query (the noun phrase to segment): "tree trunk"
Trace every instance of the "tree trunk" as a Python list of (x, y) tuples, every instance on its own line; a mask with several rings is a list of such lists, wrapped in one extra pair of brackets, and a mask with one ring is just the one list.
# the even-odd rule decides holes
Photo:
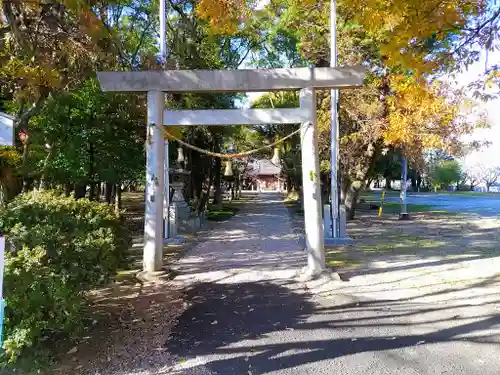
[(121, 197), (122, 193), (121, 184), (119, 183), (118, 182), (115, 186), (115, 202), (114, 200), (115, 208), (115, 212), (118, 214), (121, 208)]
[(88, 150), (89, 156), (89, 165), (87, 177), (90, 187), (89, 196), (89, 200), (94, 201), (96, 197), (96, 183), (94, 180), (94, 148), (92, 143), (90, 143), (89, 146)]
[(86, 194), (86, 190), (87, 186), (86, 184), (75, 184), (74, 191), (74, 198), (76, 199), (80, 199), (85, 198)]
[(357, 201), (359, 197), (359, 193), (363, 186), (363, 181), (357, 180), (348, 185), (350, 186), (345, 193), (346, 220), (352, 220), (355, 216), (355, 212)]
[(185, 191), (186, 197), (188, 201), (196, 197), (194, 190), (194, 184), (195, 182), (193, 176), (193, 166), (195, 165), (193, 161), (193, 153), (191, 149), (189, 149), (188, 152), (188, 157), (187, 159), (189, 163), (189, 165), (185, 164), (185, 168), (189, 170), (191, 172), (188, 177), (186, 186)]
[(392, 189), (391, 185), (391, 181), (390, 177), (386, 177), (385, 180), (386, 181), (385, 188), (386, 190), (390, 190)]
[(96, 201), (98, 196), (97, 191), (98, 183), (97, 183), (93, 181), (89, 183), (89, 200), (94, 201)]
[(52, 147), (50, 147), (48, 152), (47, 155), (44, 160), (42, 172), (40, 181), (39, 185), (39, 189), (42, 190), (46, 188), (46, 183), (48, 176), (48, 166), (49, 162), (52, 158), (54, 153), (54, 151)]
[[(202, 166), (201, 160), (198, 153), (193, 153), (190, 160), (191, 172), (191, 184), (192, 196), (197, 203), (201, 199), (203, 192), (203, 186), (205, 174), (206, 170)], [(209, 174), (210, 172), (211, 166), (209, 163)]]
[(222, 204), (221, 183), (221, 170), (222, 166), (220, 158), (216, 158), (214, 165), (215, 170), (214, 172), (215, 176), (214, 180), (215, 184), (214, 198), (212, 203), (219, 209), (222, 209)]
[(109, 182), (106, 182), (105, 185), (105, 199), (106, 203), (110, 205), (112, 202), (112, 196), (113, 196), (112, 192), (113, 188), (113, 184)]
[(66, 197), (69, 197), (71, 193), (72, 189), (73, 191), (73, 185), (71, 184), (68, 183), (64, 184), (64, 193)]
[(417, 180), (415, 175), (413, 174), (412, 173), (411, 180), (412, 191), (416, 192), (417, 190)]
[(354, 219), (356, 206), (360, 191), (365, 185), (366, 178), (373, 165), (375, 158), (375, 154), (376, 148), (374, 144), (369, 144), (363, 156), (359, 158), (357, 165), (355, 167), (354, 180), (346, 180), (346, 183), (342, 185), (345, 191), (344, 194), (344, 202), (346, 209), (346, 217), (348, 221)]
[(213, 182), (213, 177), (214, 175), (212, 166), (213, 162), (213, 161), (212, 157), (210, 160), (210, 164), (208, 182), (207, 186), (206, 193), (201, 188), (201, 193), (200, 198), (198, 202), (198, 206), (196, 210), (198, 214), (202, 212), (205, 208), (208, 201), (209, 200), (210, 192)]
[(28, 191), (28, 144), (26, 141), (23, 145), (22, 162), (21, 168), (22, 172), (22, 188), (21, 192), (24, 193)]
[(374, 178), (370, 178), (366, 181), (366, 185), (369, 189), (370, 188), (372, 183), (373, 183), (375, 188), (376, 184), (374, 180)]

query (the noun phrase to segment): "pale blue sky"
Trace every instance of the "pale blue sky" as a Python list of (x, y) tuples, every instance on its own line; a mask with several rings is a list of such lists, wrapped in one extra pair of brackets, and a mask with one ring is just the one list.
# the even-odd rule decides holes
[[(474, 139), (475, 140), (486, 140), (492, 143), (489, 147), (485, 147), (481, 150), (477, 152), (473, 152), (466, 156), (464, 163), (467, 166), (480, 164), (486, 166), (500, 166), (500, 152), (497, 151), (500, 149), (500, 98), (479, 103), (480, 108), (486, 112), (491, 128), (487, 129), (482, 129), (475, 131), (470, 137), (464, 137), (464, 140)], [(483, 55), (479, 62), (469, 67), (469, 69), (457, 76), (456, 83), (457, 87), (464, 87), (481, 76), (485, 69), (486, 64), (492, 65), (500, 63), (500, 51), (489, 52), (487, 60), (486, 59), (486, 54)]]

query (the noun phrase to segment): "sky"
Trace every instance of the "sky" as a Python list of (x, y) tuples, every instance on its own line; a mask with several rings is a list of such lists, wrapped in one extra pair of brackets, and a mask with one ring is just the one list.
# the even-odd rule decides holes
[[(479, 151), (468, 154), (462, 161), (466, 167), (478, 165), (489, 167), (500, 167), (500, 152), (497, 151), (500, 149), (500, 98), (484, 102), (480, 102), (479, 107), (485, 111), (490, 125), (490, 129), (482, 129), (476, 130), (470, 137), (464, 137), (464, 140), (475, 140), (484, 141), (486, 140), (492, 143), (488, 147), (484, 147)], [(458, 75), (456, 83), (458, 87), (465, 86), (476, 79), (484, 72), (486, 63), (490, 65), (500, 62), (500, 51), (496, 51), (488, 54), (487, 59), (485, 53), (477, 63), (470, 66), (468, 70)]]
[[(470, 153), (460, 161), (465, 167), (470, 166), (472, 167), (478, 164), (489, 167), (500, 167), (500, 152), (495, 151), (500, 149), (500, 97), (499, 99), (479, 103), (480, 108), (485, 111), (491, 126), (489, 129), (480, 129), (475, 131), (472, 135), (464, 137), (464, 141), (471, 140), (485, 141), (486, 140), (490, 142), (489, 147), (484, 147), (479, 151)], [(464, 87), (478, 78), (484, 71), (487, 64), (491, 65), (496, 63), (500, 63), (500, 51), (491, 52), (487, 55), (483, 54), (478, 62), (470, 66), (468, 70), (457, 75), (455, 85), (458, 87)], [(265, 93), (259, 92), (247, 93), (248, 100), (243, 102), (237, 104), (244, 108), (248, 108), (253, 100)], [(269, 0), (258, 0), (257, 5), (259, 8), (265, 6)], [(248, 67), (243, 64), (242, 68)]]
[[(481, 102), (478, 104), (480, 109), (486, 113), (489, 122), (491, 126), (489, 129), (477, 129), (474, 133), (463, 138), (464, 142), (473, 140), (482, 141), (490, 141), (489, 147), (484, 147), (479, 151), (472, 152), (467, 155), (461, 161), (465, 167), (471, 166), (472, 167), (479, 164), (488, 167), (500, 167), (500, 152), (497, 151), (500, 149), (500, 98), (486, 102)], [(476, 80), (481, 76), (485, 69), (486, 64), (490, 65), (500, 62), (500, 51), (496, 51), (488, 54), (487, 59), (485, 53), (478, 62), (472, 65), (465, 71), (457, 75), (452, 84), (457, 87), (464, 87)], [(252, 101), (264, 94), (260, 92), (247, 93), (248, 101), (239, 103), (240, 107), (248, 108)]]

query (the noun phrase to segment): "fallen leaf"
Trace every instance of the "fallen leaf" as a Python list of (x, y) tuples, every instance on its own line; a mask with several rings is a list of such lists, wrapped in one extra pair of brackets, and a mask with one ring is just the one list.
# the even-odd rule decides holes
[(73, 354), (77, 352), (78, 350), (78, 349), (76, 346), (74, 347), (67, 352), (67, 354)]

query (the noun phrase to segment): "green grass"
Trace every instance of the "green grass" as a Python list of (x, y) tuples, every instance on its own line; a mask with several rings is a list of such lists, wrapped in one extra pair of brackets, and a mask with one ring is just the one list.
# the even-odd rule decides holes
[(209, 205), (207, 211), (207, 219), (211, 221), (227, 221), (239, 211), (239, 208), (229, 204), (225, 204), (222, 208), (223, 209), (219, 209), (215, 206)]
[(438, 192), (438, 194), (443, 194), (451, 196), (459, 196), (478, 197), (496, 198), (500, 197), (500, 193), (490, 193), (484, 192), (464, 191), (457, 191), (455, 192)]
[[(407, 204), (407, 212), (410, 214), (415, 214), (424, 213), (433, 215), (454, 216), (458, 216), (462, 213), (458, 212), (448, 211), (440, 208), (436, 206), (428, 204)], [(401, 206), (400, 203), (392, 202), (385, 202), (383, 206), (383, 214), (399, 214), (401, 210)]]
[[(482, 197), (491, 197), (493, 198), (500, 197), (500, 193), (496, 193), (492, 192), (488, 193), (486, 192), (464, 191), (448, 191), (426, 192), (414, 192), (408, 191), (408, 196), (417, 195), (432, 195), (437, 194), (441, 195), (456, 196)], [(360, 194), (360, 197), (369, 200), (380, 200), (382, 191), (365, 191)], [(389, 190), (385, 192), (385, 196), (394, 197), (399, 197), (401, 191), (395, 190)]]
[[(435, 206), (428, 204), (407, 204), (407, 211), (416, 213), (421, 212), (428, 212), (433, 211), (437, 208)], [(393, 202), (384, 202), (383, 207), (383, 211), (386, 212), (395, 212), (399, 213), (401, 209), (401, 205), (399, 203)]]
[[(426, 213), (434, 215), (439, 215), (454, 216), (461, 214), (458, 212), (453, 212), (442, 209), (437, 206), (430, 204), (417, 204), (411, 203), (407, 205), (407, 212), (410, 214)], [(383, 207), (383, 214), (399, 214), (401, 211), (401, 204), (398, 202), (384, 202)], [(380, 197), (377, 199), (370, 199), (365, 194), (364, 200), (368, 203), (374, 204), (380, 206)]]
[(334, 247), (325, 249), (326, 261), (329, 266), (337, 268), (356, 268), (368, 261), (370, 257), (380, 255), (404, 255), (413, 254), (424, 249), (434, 249), (443, 245), (443, 242), (424, 237), (395, 232), (389, 232), (380, 236), (372, 236), (363, 243), (362, 239), (357, 240), (353, 248), (340, 248)]

